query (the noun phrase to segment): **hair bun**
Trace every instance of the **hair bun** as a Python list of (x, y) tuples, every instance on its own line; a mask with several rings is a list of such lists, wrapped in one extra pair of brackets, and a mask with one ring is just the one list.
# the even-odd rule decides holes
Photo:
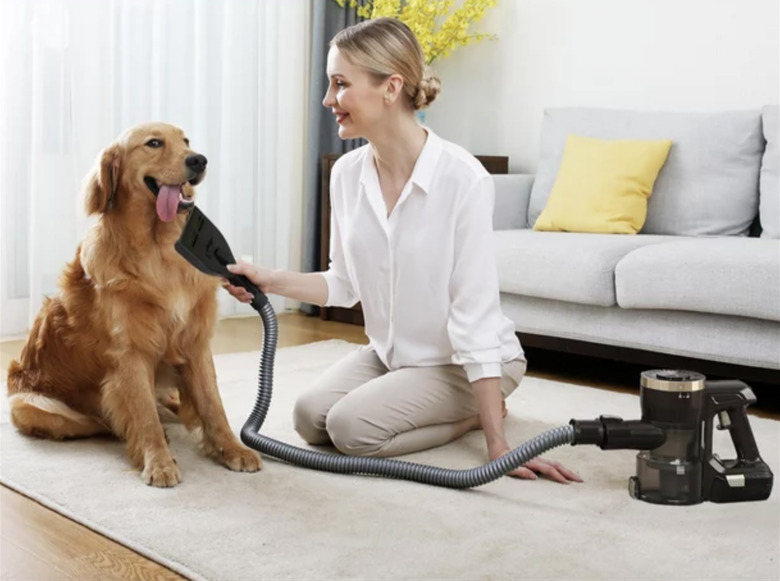
[(439, 79), (426, 70), (424, 75), (418, 84), (416, 92), (413, 101), (414, 110), (418, 110), (428, 106), (434, 101), (441, 90), (441, 84)]

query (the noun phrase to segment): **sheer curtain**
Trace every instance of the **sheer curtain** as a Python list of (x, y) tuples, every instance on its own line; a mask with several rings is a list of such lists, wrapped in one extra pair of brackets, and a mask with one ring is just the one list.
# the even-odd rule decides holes
[[(0, 138), (1, 310), (0, 330), (5, 338), (26, 333), (45, 296), (55, 295), (59, 272), (72, 257), (89, 224), (82, 208), (81, 183), (101, 150), (130, 125), (155, 120), (182, 126), (195, 149), (209, 158), (209, 173), (198, 189), (198, 204), (222, 230), (237, 256), (272, 268), (301, 268), (301, 230), (310, 1), (301, 0), (0, 0)], [(225, 316), (253, 312), (221, 292), (220, 315)], [(275, 297), (276, 310), (292, 306)]]

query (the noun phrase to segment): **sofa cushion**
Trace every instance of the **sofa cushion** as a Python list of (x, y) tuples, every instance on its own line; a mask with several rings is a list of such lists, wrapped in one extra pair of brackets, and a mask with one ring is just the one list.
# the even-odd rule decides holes
[(534, 224), (544, 207), (558, 172), (566, 138), (571, 133), (604, 139), (672, 139), (673, 145), (665, 165), (659, 175), (648, 203), (648, 214), (642, 233), (689, 235), (746, 235), (758, 211), (758, 182), (764, 143), (761, 128), (761, 114), (760, 110), (711, 113), (640, 112), (586, 108), (562, 108), (545, 110), (541, 138), (540, 158), (529, 205), (529, 226)]
[(594, 305), (615, 306), (614, 270), (617, 263), (628, 253), (643, 246), (667, 241), (670, 237), (645, 235), (631, 236), (553, 232), (538, 232), (526, 229), (494, 232), (499, 274), (499, 287), (501, 292)]
[(762, 230), (761, 237), (780, 239), (780, 150), (777, 143), (780, 138), (780, 124), (778, 120), (780, 107), (776, 105), (763, 107), (762, 116), (763, 135), (766, 141), (766, 148), (762, 160), (760, 179), (760, 192), (759, 211)]
[(616, 266), (616, 280), (617, 304), (624, 308), (639, 309), (664, 309), (733, 315), (780, 321), (780, 241), (770, 239), (726, 237), (722, 238), (685, 239), (639, 248), (627, 254)]
[(602, 140), (570, 134), (567, 138), (563, 157), (556, 180), (544, 210), (534, 224), (534, 230), (626, 234), (636, 234), (642, 227), (646, 219), (647, 203), (658, 175), (667, 157), (672, 144), (670, 140)]

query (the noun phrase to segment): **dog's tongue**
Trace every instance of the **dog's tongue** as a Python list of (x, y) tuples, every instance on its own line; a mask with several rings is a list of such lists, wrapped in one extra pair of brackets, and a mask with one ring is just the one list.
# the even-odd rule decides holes
[(181, 189), (180, 185), (170, 186), (172, 185), (163, 185), (159, 187), (156, 205), (157, 214), (162, 221), (169, 222), (173, 220), (177, 213)]

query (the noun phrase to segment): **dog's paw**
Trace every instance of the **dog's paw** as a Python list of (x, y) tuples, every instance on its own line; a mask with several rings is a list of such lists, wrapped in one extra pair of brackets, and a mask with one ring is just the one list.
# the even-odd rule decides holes
[(254, 472), (259, 471), (262, 467), (262, 462), (258, 453), (242, 446), (238, 445), (237, 446), (221, 450), (217, 456), (219, 462), (231, 470), (245, 472)]
[(181, 482), (181, 474), (175, 462), (171, 459), (170, 461), (164, 461), (148, 462), (142, 473), (142, 478), (147, 485), (158, 487), (172, 487)]

